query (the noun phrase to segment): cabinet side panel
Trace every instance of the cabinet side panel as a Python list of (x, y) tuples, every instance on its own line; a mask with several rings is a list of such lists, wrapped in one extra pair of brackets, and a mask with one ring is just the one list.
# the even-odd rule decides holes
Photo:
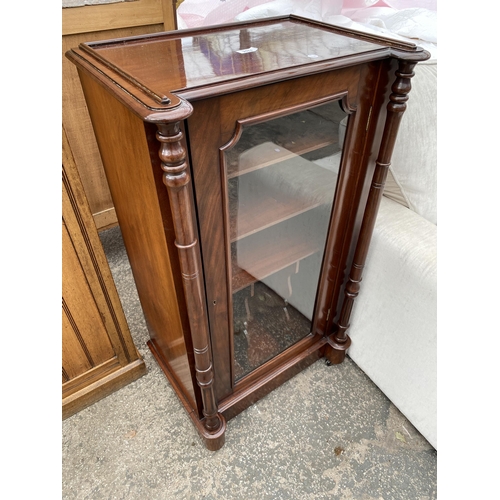
[[(86, 26), (91, 32), (63, 35), (62, 40), (62, 117), (69, 141), (93, 216), (98, 230), (117, 224), (115, 210), (107, 182), (78, 76), (76, 67), (63, 55), (70, 49), (77, 46), (81, 43), (158, 32), (164, 29), (162, 24), (124, 28), (101, 31), (95, 31), (100, 19), (91, 16), (88, 11), (96, 7), (99, 12), (102, 6), (87, 6), (79, 8), (63, 8), (63, 32), (65, 27), (64, 17), (70, 15), (76, 21), (70, 24), (81, 23), (81, 16), (88, 16)], [(80, 16), (75, 16), (76, 10), (82, 9)], [(117, 7), (125, 3), (109, 5), (109, 7)], [(127, 2), (130, 6), (141, 2)]]
[(174, 273), (180, 273), (176, 257), (171, 255), (173, 241), (167, 244), (167, 238), (173, 239), (173, 233), (165, 230), (162, 214), (170, 210), (163, 193), (160, 198), (152, 167), (152, 159), (148, 144), (144, 123), (90, 77), (80, 71), (80, 77), (116, 211), (150, 336), (159, 348), (170, 370), (194, 408), (196, 399), (185, 340), (190, 335), (179, 308), (184, 306), (183, 290), (178, 287), (179, 279), (174, 279)]

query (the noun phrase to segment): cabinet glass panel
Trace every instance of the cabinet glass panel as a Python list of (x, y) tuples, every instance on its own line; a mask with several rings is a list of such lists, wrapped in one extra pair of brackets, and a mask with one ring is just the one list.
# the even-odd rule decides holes
[(240, 379), (311, 333), (317, 289), (339, 170), (343, 135), (347, 118), (336, 100), (325, 104), (270, 120), (245, 126), (237, 143), (224, 153), (228, 184), (227, 188), (232, 269), (232, 313), (235, 379)]

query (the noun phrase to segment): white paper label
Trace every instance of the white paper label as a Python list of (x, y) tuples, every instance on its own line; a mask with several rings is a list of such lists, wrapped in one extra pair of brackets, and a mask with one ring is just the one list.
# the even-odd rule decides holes
[(257, 51), (259, 49), (255, 47), (250, 47), (250, 48), (238, 50), (236, 52), (243, 54)]

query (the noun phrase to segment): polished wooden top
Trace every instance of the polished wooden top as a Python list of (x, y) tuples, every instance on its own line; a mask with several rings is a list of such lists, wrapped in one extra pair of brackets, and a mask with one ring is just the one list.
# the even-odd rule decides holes
[(96, 69), (101, 76), (106, 76), (117, 86), (124, 88), (151, 109), (161, 110), (178, 105), (178, 96), (190, 99), (210, 96), (272, 82), (391, 56), (393, 52), (412, 53), (425, 52), (416, 45), (355, 32), (338, 27), (293, 16), (288, 16), (248, 22), (228, 24), (201, 29), (184, 30), (81, 44), (79, 48), (69, 52), (68, 57), (78, 64), (84, 61)]
[[(174, 37), (158, 37), (148, 40), (140, 39), (122, 43), (97, 44), (91, 45), (101, 57), (136, 80), (146, 82), (159, 94), (169, 91), (177, 92), (192, 87), (212, 84), (247, 75), (253, 75), (306, 64), (310, 65), (324, 60), (348, 56), (369, 51), (380, 50), (380, 45), (340, 35), (321, 28), (294, 21), (283, 21), (265, 25), (251, 26), (197, 34), (179, 34)], [(176, 70), (172, 71), (171, 62), (177, 62)]]

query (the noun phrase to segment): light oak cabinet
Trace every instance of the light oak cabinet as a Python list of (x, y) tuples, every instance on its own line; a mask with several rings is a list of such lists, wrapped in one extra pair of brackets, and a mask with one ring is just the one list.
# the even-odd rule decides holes
[(324, 356), (333, 364), (342, 362), (351, 341), (347, 333), (352, 306), (359, 290), (362, 272), (400, 121), (406, 106), (414, 65), (430, 56), (412, 43), (395, 42), (292, 16), (110, 41), (82, 44), (66, 54), (77, 67), (151, 338), (149, 346), (209, 449), (216, 450), (224, 444), (226, 421), (316, 360)]
[(62, 207), (62, 410), (64, 419), (126, 385), (146, 373), (146, 367), (133, 342), (111, 274), (69, 147), (66, 136), (63, 130)]
[(131, 2), (123, 2), (62, 9), (62, 55), (63, 123), (93, 217), (98, 230), (106, 229), (117, 224), (117, 218), (84, 98), (75, 67), (63, 56), (66, 51), (82, 42), (92, 41), (160, 32), (166, 30), (173, 30), (176, 26), (174, 0), (135, 0)]

